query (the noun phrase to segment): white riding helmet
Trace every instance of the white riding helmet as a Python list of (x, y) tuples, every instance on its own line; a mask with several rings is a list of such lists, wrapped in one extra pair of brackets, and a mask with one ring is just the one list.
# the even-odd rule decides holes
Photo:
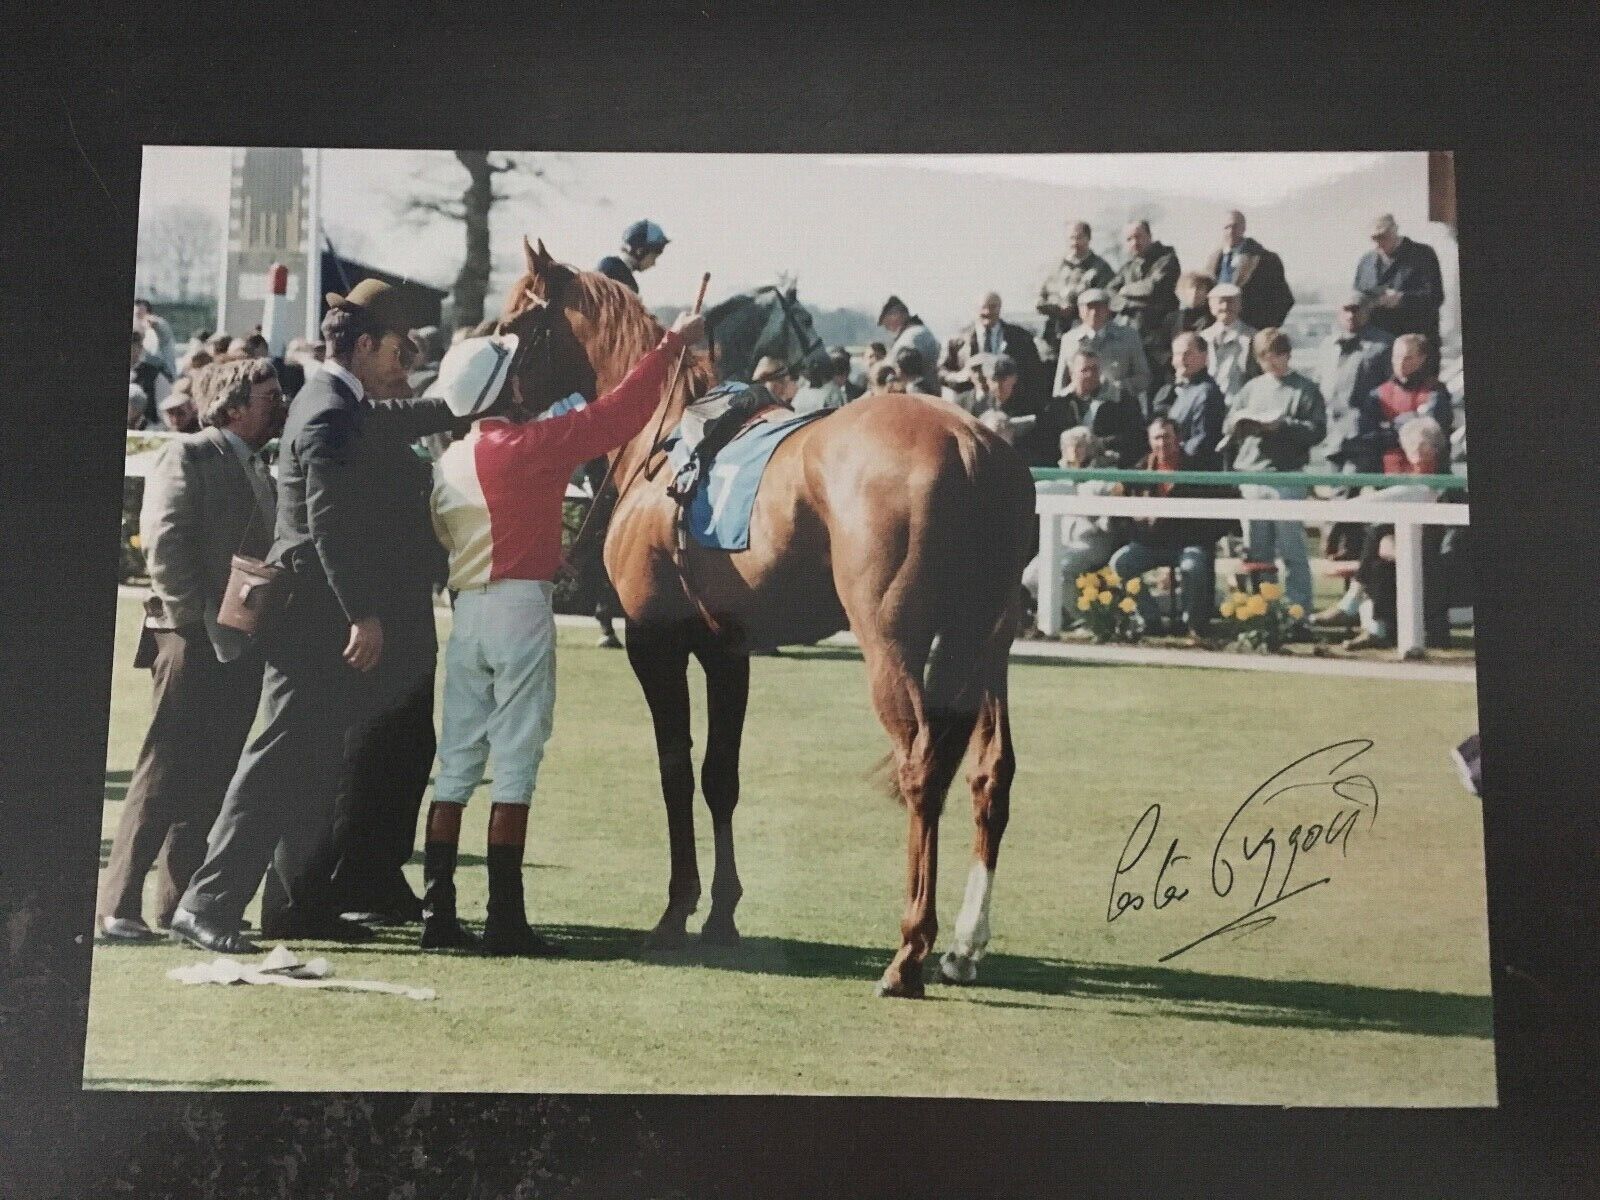
[(497, 400), (508, 378), (519, 340), (513, 333), (464, 339), (449, 349), (440, 364), (438, 377), (424, 394), (427, 398), (443, 399), (454, 414), (465, 419), (480, 415)]

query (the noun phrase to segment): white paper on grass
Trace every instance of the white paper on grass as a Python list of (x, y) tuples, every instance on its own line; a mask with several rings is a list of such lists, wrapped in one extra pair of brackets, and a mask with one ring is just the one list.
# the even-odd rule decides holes
[(382, 981), (335, 979), (333, 967), (325, 957), (304, 961), (280, 944), (254, 965), (219, 956), (209, 962), (174, 968), (167, 972), (167, 978), (186, 984), (267, 984), (300, 988), (371, 992), (401, 996), (410, 1000), (426, 1001), (436, 999), (437, 993), (433, 988), (414, 988)]

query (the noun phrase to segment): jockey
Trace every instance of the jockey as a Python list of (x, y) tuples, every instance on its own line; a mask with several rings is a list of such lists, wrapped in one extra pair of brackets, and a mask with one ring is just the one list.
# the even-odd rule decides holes
[[(457, 595), (448, 647), (438, 771), (425, 840), (422, 948), (466, 948), (479, 944), (456, 917), (454, 874), (462, 810), (494, 758), (487, 855), (488, 905), (481, 949), (501, 955), (550, 955), (561, 951), (528, 926), (521, 879), (527, 817), (545, 745), (552, 731), (555, 694), (555, 632), (551, 603), (562, 552), (562, 504), (569, 478), (578, 464), (616, 449), (643, 430), (660, 402), (670, 364), (705, 331), (702, 317), (687, 312), (615, 389), (587, 405), (572, 397), (536, 415), (510, 371), (518, 340), (513, 336), (470, 338), (450, 350), (428, 395), (442, 397), (459, 417), (480, 418), (467, 435), (450, 445), (436, 465), (431, 504), (434, 529), (449, 555), (449, 585)], [(510, 377), (511, 402), (498, 402)]]
[[(624, 233), (620, 255), (607, 255), (596, 265), (599, 273), (624, 285), (637, 294), (640, 290), (634, 272), (649, 269), (656, 262), (669, 240), (660, 226), (648, 220), (633, 222)], [(612, 624), (620, 612), (614, 589), (605, 571), (601, 553), (601, 536), (578, 548), (576, 563), (584, 588), (596, 596), (594, 615), (602, 630), (597, 645), (603, 648), (622, 648)], [(584, 464), (581, 469), (594, 499), (590, 520), (601, 535), (609, 522), (615, 496), (604, 487), (608, 469), (606, 458), (598, 457)]]
[(602, 259), (596, 268), (600, 273), (627, 286), (637, 294), (639, 290), (634, 272), (647, 270), (656, 263), (669, 241), (663, 229), (652, 221), (639, 219), (624, 232), (620, 255), (609, 255)]

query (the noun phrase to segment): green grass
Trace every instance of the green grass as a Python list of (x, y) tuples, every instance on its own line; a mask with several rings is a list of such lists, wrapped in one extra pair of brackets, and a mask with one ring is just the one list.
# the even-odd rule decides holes
[[(436, 987), (437, 1001), (252, 987), (180, 987), (164, 972), (197, 956), (176, 946), (96, 946), (86, 1064), (88, 1087), (865, 1093), (1206, 1102), (1437, 1105), (1493, 1103), (1494, 1089), (1480, 809), (1455, 780), (1445, 752), (1477, 722), (1471, 687), (1182, 669), (1038, 664), (1013, 668), (1013, 708), (1020, 769), (994, 900), (995, 938), (977, 988), (931, 984), (925, 1003), (876, 1000), (871, 988), (898, 940), (906, 820), (866, 779), (887, 745), (866, 701), (863, 669), (852, 653), (822, 649), (755, 661), (738, 831), (744, 946), (651, 956), (641, 942), (666, 898), (666, 837), (646, 708), (621, 654), (593, 649), (587, 632), (562, 634), (557, 726), (534, 803), (526, 880), (534, 920), (570, 943), (568, 959), (521, 962), (417, 952), (399, 931), (368, 947), (313, 946), (345, 976)], [(1379, 822), (1357, 834), (1329, 884), (1284, 905), (1275, 925), (1236, 939), (1220, 937), (1162, 967), (1157, 958), (1243, 911), (1207, 896), (1105, 922), (1111, 869), (1135, 819), (1153, 800), (1199, 864), (1230, 812), (1265, 777), (1302, 753), (1351, 735), (1375, 739), (1366, 767), (1382, 792)], [(128, 668), (137, 606), (121, 603), (102, 845), (107, 848), (148, 713), (148, 679)], [(939, 891), (944, 946), (959, 906), (971, 843), (966, 791), (958, 786), (946, 811)], [(486, 794), (467, 812), (460, 879), (464, 916), (482, 915)], [(698, 805), (702, 874), (710, 887), (710, 827)]]

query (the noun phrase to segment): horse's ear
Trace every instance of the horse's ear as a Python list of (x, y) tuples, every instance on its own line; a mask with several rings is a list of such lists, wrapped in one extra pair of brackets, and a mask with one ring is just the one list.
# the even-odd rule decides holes
[(791, 280), (786, 290), (787, 299), (791, 302), (795, 302), (797, 295), (797, 280)]
[(529, 273), (536, 276), (543, 276), (553, 261), (552, 256), (547, 252), (541, 238), (536, 249), (525, 234), (523, 241), (526, 265)]

